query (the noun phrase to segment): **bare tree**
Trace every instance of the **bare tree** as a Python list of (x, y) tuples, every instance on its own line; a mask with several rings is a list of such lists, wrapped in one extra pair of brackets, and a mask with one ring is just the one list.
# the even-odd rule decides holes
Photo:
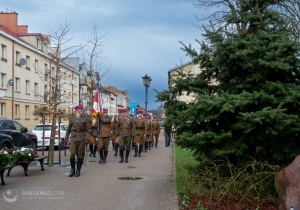
[[(110, 69), (111, 68), (105, 69), (103, 68), (103, 64), (102, 61), (106, 58), (102, 57), (106, 47), (105, 44), (105, 38), (108, 34), (108, 32), (107, 32), (102, 35), (99, 34), (99, 26), (95, 23), (91, 28), (91, 35), (86, 44), (83, 49), (82, 47), (81, 56), (83, 61), (87, 69), (90, 83), (90, 85), (88, 88), (89, 98), (90, 96), (92, 103), (93, 101), (93, 92), (96, 88), (96, 84), (101, 82)], [(87, 109), (91, 110), (93, 105), (93, 103), (89, 104), (88, 105)]]
[[(214, 28), (222, 29), (228, 31), (236, 31), (240, 35), (245, 34), (252, 28), (252, 24), (255, 24), (255, 22), (247, 21), (249, 22), (239, 21), (247, 15), (250, 19), (249, 11), (258, 8), (264, 9), (271, 4), (272, 6), (269, 7), (270, 11), (278, 12), (285, 21), (282, 23), (284, 23), (281, 27), (285, 28), (290, 31), (291, 31), (291, 35), (295, 40), (299, 41), (300, 27), (300, 0), (233, 0), (197, 0), (195, 7), (203, 11), (204, 11), (200, 16), (196, 16), (197, 20), (199, 20), (200, 24), (203, 24), (205, 31), (207, 27), (211, 30), (215, 31)], [(262, 20), (261, 16), (259, 21), (268, 21), (267, 18)], [(206, 11), (210, 11), (207, 15)], [(199, 29), (201, 27), (198, 25)]]
[(67, 74), (65, 74), (66, 69), (70, 69), (70, 66), (67, 66), (63, 61), (75, 54), (81, 49), (82, 49), (82, 45), (70, 45), (73, 38), (69, 38), (68, 35), (71, 29), (71, 23), (66, 19), (64, 25), (58, 22), (59, 28), (55, 31), (51, 31), (51, 34), (50, 34), (53, 47), (49, 48), (49, 53), (51, 57), (51, 64), (52, 68), (50, 72), (46, 72), (48, 81), (47, 83), (52, 85), (50, 89), (44, 96), (44, 101), (50, 108), (49, 112), (55, 114), (49, 114), (49, 116), (52, 116), (52, 127), (50, 143), (49, 148), (49, 166), (52, 166), (54, 162), (54, 141), (56, 125), (56, 120), (59, 115), (55, 113), (58, 113), (58, 106), (64, 104), (68, 103), (70, 97), (68, 93), (66, 92), (67, 86), (65, 82), (67, 81)]

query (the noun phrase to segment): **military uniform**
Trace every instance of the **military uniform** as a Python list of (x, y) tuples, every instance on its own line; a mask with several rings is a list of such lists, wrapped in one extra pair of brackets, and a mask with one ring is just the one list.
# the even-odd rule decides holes
[(142, 110), (138, 110), (138, 113), (136, 118), (134, 118), (134, 119), (136, 130), (134, 138), (135, 150), (134, 157), (139, 156), (137, 157), (141, 157), (141, 153), (143, 145), (145, 140), (146, 130), (146, 120), (143, 116), (143, 114)]
[(147, 150), (151, 150), (152, 134), (152, 129), (151, 124), (152, 124), (151, 120), (151, 116), (149, 115), (147, 115), (146, 122), (146, 134), (145, 132), (146, 137), (145, 140), (146, 138), (145, 145), (145, 152), (147, 152)]
[(114, 152), (115, 150), (114, 156), (117, 156), (118, 154), (119, 142), (119, 138), (120, 132), (118, 128), (118, 124), (119, 118), (118, 116), (114, 116), (113, 120), (112, 121), (112, 133), (111, 138), (114, 143)]
[(108, 116), (107, 113), (107, 109), (104, 109), (103, 113), (104, 112), (106, 116), (102, 116), (99, 118), (100, 126), (100, 131), (98, 137), (99, 139), (98, 144), (99, 152), (100, 156), (99, 163), (106, 163), (107, 153), (108, 155), (108, 149), (112, 131), (111, 124), (112, 120), (111, 116)]
[[(80, 176), (80, 172), (83, 161), (85, 150), (85, 142), (88, 141), (87, 136), (91, 135), (91, 118), (84, 115), (84, 110), (82, 106), (77, 106), (74, 108), (76, 112), (81, 113), (75, 116), (70, 118), (68, 128), (66, 132), (66, 138), (67, 140), (70, 135), (70, 153), (71, 171), (69, 175), (69, 177), (74, 176), (72, 175), (79, 176)], [(77, 155), (77, 168), (75, 173), (75, 171), (75, 155)]]
[(159, 133), (160, 135), (160, 130), (161, 130), (159, 122), (157, 122), (156, 117), (157, 116), (153, 116), (153, 120), (151, 124), (152, 129), (153, 141), (155, 138), (155, 148), (157, 148)]
[(98, 127), (93, 127), (92, 129), (92, 133), (90, 137), (89, 147), (90, 151), (89, 157), (90, 156), (96, 157), (96, 154), (98, 142)]
[(120, 159), (119, 163), (123, 163), (124, 161), (124, 150), (126, 150), (125, 158), (125, 162), (128, 163), (128, 159), (131, 147), (131, 141), (135, 133), (135, 124), (133, 119), (129, 117), (128, 116), (128, 110), (126, 109), (122, 109), (124, 110), (119, 110), (119, 112), (121, 116), (119, 117), (118, 126), (120, 133), (119, 139), (120, 155)]

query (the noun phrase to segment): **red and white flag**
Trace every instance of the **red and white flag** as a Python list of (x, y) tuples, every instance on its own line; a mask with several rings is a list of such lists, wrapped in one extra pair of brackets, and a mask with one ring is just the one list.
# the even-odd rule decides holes
[(94, 97), (94, 101), (92, 111), (92, 119), (93, 117), (92, 123), (92, 127), (97, 127), (97, 120), (98, 116), (102, 114), (102, 102), (101, 91), (102, 85), (97, 84), (97, 90)]

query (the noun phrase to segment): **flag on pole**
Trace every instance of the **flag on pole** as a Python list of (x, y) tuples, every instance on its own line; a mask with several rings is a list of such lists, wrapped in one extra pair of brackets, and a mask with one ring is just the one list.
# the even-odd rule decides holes
[(102, 104), (100, 88), (102, 87), (101, 83), (99, 88), (99, 84), (97, 82), (97, 90), (95, 94), (94, 99), (92, 111), (92, 127), (96, 127), (98, 126), (97, 124), (97, 120), (100, 113), (101, 116), (102, 112)]

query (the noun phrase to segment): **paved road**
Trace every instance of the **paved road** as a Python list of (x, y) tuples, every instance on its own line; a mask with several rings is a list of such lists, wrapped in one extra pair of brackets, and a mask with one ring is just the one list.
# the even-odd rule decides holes
[[(40, 166), (36, 164), (29, 166), (29, 177), (25, 177), (21, 167), (15, 167), (11, 172), (11, 177), (4, 177), (6, 184), (5, 186), (0, 186), (0, 209), (53, 209), (60, 210), (64, 209), (115, 210), (161, 210), (178, 210), (176, 190), (175, 183), (173, 147), (164, 147), (164, 136), (160, 135), (158, 148), (154, 148), (146, 153), (142, 153), (142, 157), (131, 157), (128, 163), (119, 163), (119, 157), (114, 157), (111, 146), (108, 156), (106, 164), (98, 164), (99, 155), (96, 157), (87, 157), (86, 163), (82, 168), (82, 172), (80, 177), (68, 177), (70, 169), (69, 160), (69, 150), (64, 157), (64, 152), (61, 153), (61, 166), (45, 167), (45, 171), (40, 171)], [(58, 162), (58, 152), (55, 152), (55, 162)], [(41, 155), (41, 150), (37, 152)], [(131, 177), (135, 177), (133, 181)]]

